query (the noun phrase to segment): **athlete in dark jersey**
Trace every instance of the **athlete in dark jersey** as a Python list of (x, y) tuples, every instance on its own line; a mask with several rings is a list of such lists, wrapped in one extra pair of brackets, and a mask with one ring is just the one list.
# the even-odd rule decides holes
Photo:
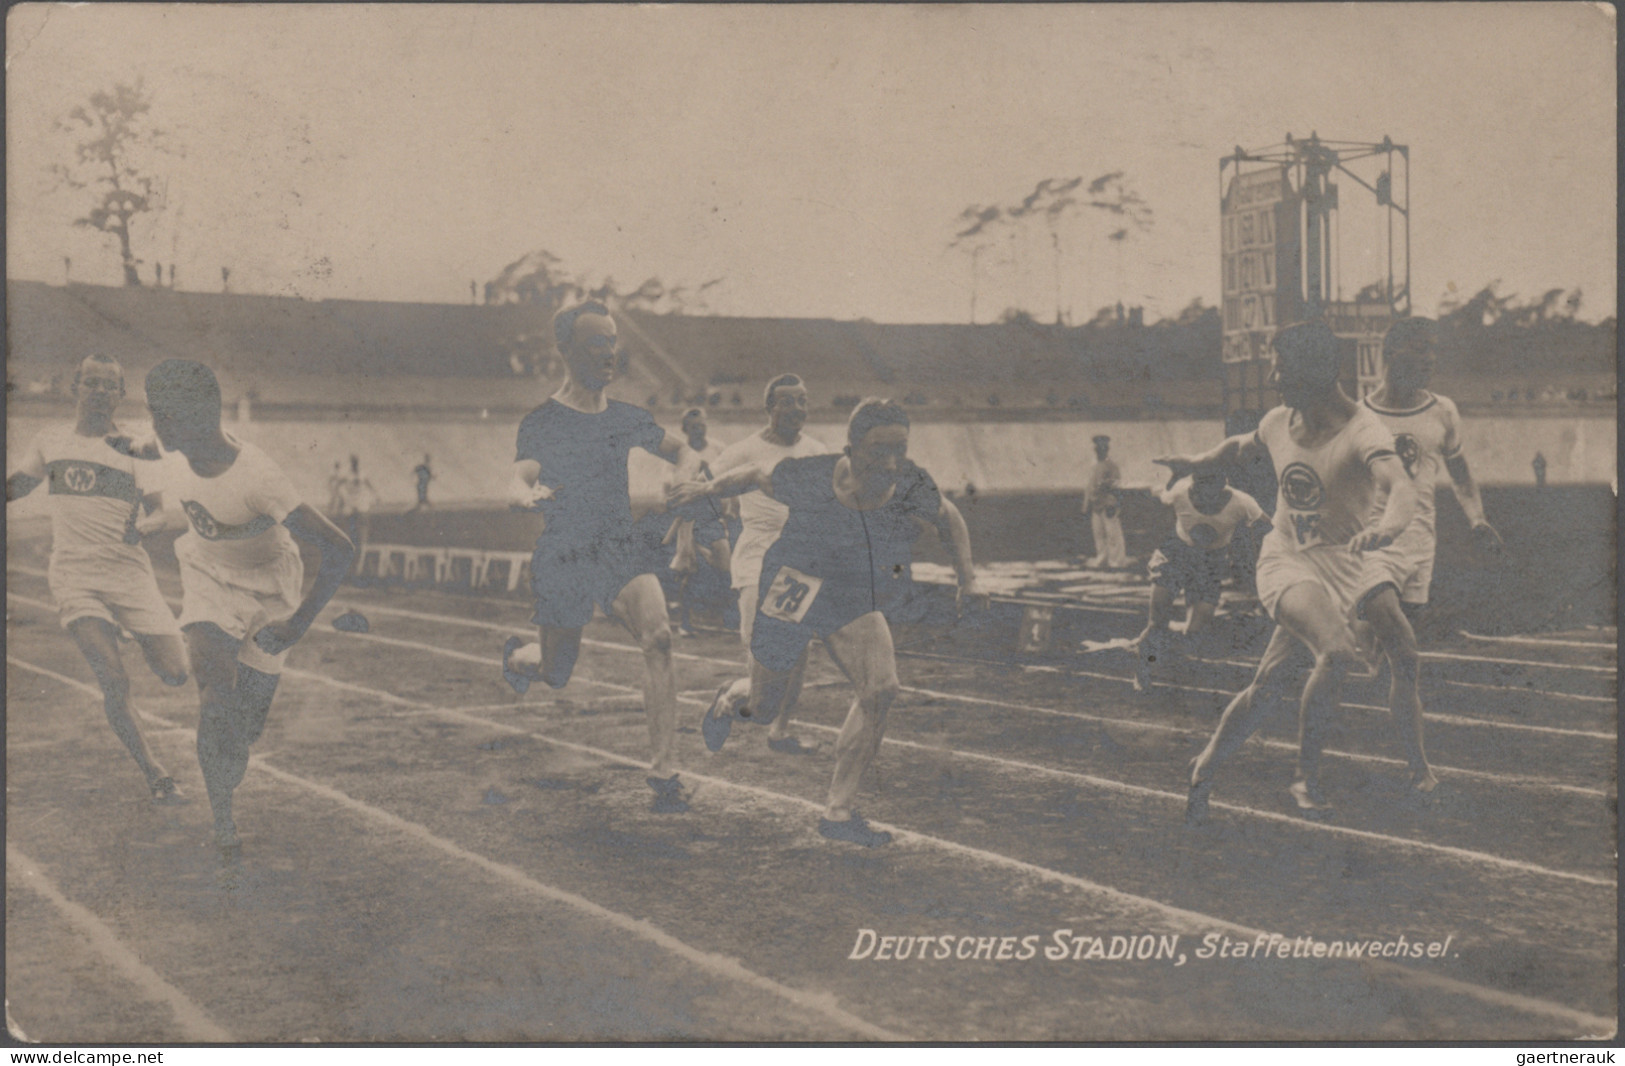
[(688, 470), (695, 463), (681, 439), (662, 430), (645, 410), (605, 398), (604, 391), (618, 370), (617, 326), (604, 304), (591, 302), (561, 311), (554, 319), (555, 338), (566, 366), (566, 379), (554, 396), (527, 416), (520, 427), (508, 500), (513, 507), (540, 512), (545, 524), (531, 562), (538, 642), (527, 645), (512, 637), (503, 650), (503, 676), (522, 694), (537, 676), (556, 689), (567, 684), (579, 652), (582, 632), (596, 604), (631, 633), (645, 656), (645, 708), (652, 748), (650, 785), (656, 812), (686, 812), (688, 804), (676, 770), (676, 684), (672, 661), (672, 639), (664, 595), (649, 560), (640, 555), (633, 540), (627, 462), (631, 449), (641, 447)]
[[(707, 496), (728, 496), (756, 489), (789, 507), (785, 529), (765, 556), (752, 644), (751, 696), (739, 716), (770, 724), (799, 686), (791, 685), (796, 665), (808, 641), (817, 635), (858, 690), (836, 744), (836, 763), (820, 832), (828, 838), (869, 846), (888, 844), (891, 834), (871, 829), (851, 806), (863, 772), (876, 755), (883, 736), (885, 715), (900, 690), (891, 633), (885, 613), (906, 586), (912, 544), (930, 526), (952, 550), (961, 595), (985, 600), (976, 583), (965, 521), (951, 502), (941, 496), (929, 475), (906, 458), (909, 423), (903, 407), (891, 401), (867, 400), (856, 408), (849, 423), (846, 454), (781, 460), (771, 471), (746, 466), (711, 481), (689, 481), (674, 489), (672, 502), (679, 505)], [(719, 751), (731, 727), (727, 701), (717, 700), (701, 726), (708, 746)]]

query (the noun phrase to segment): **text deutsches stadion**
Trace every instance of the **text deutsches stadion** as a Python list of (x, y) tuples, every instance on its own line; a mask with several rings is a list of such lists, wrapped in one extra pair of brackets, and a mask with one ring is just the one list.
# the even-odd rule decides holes
[(1178, 966), (1190, 961), (1262, 959), (1440, 959), (1448, 956), (1454, 937), (1413, 939), (1402, 934), (1396, 938), (1290, 936), (1262, 933), (1252, 937), (1209, 931), (1198, 939), (1180, 934), (1089, 934), (1062, 927), (1047, 934), (979, 935), (955, 934), (923, 935), (884, 935), (875, 929), (860, 928), (847, 959), (852, 961), (925, 963), (959, 961), (1029, 962), (1163, 962)]

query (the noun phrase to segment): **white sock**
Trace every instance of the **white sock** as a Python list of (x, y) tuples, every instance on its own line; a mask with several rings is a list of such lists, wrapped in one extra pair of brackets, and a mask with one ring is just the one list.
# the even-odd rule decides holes
[(540, 669), (542, 658), (540, 643), (532, 642), (516, 649), (511, 655), (509, 660), (510, 666), (529, 672), (535, 672)]

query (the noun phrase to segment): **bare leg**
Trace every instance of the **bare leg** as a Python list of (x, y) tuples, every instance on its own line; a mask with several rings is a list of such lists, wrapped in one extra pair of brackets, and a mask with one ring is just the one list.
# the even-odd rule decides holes
[[(675, 749), (677, 708), (675, 675), (672, 652), (672, 638), (664, 596), (657, 578), (651, 574), (641, 574), (631, 580), (622, 590), (612, 605), (615, 618), (627, 628), (643, 652), (645, 667), (645, 709), (651, 745), (651, 770), (657, 778), (677, 772)], [(579, 630), (575, 638), (579, 645)]]
[(833, 822), (845, 822), (852, 818), (852, 807), (863, 773), (873, 761), (883, 738), (886, 714), (900, 691), (891, 632), (883, 615), (872, 611), (826, 637), (826, 647), (858, 689), (836, 743), (836, 763), (828, 796), (826, 818)]
[(1164, 655), (1168, 644), (1169, 626), (1173, 613), (1174, 604), (1172, 591), (1159, 584), (1153, 584), (1151, 594), (1148, 620), (1146, 626), (1136, 638), (1134, 644), (1136, 663), (1134, 687), (1137, 692), (1148, 692), (1152, 685), (1150, 665)]
[(187, 652), (182, 638), (172, 634), (153, 635), (137, 634), (136, 637), (149, 667), (166, 686), (177, 687), (188, 681), (187, 668)]
[(1218, 768), (1235, 754), (1279, 703), (1283, 694), (1284, 668), (1291, 656), (1297, 641), (1285, 627), (1276, 626), (1251, 682), (1233, 698), (1223, 713), (1218, 727), (1206, 746), (1192, 764), (1191, 783), (1193, 787), (1209, 783)]
[(196, 748), (212, 811), (216, 844), (226, 851), (239, 846), (233, 814), (233, 794), (246, 772), (250, 747), (262, 733), (279, 678), (237, 663), (240, 642), (211, 623), (199, 623), (186, 628), (187, 645), (200, 694), (200, 718)]
[(1409, 765), (1411, 786), (1421, 792), (1431, 792), (1438, 783), (1431, 771), (1425, 753), (1423, 711), (1419, 693), (1419, 655), (1413, 630), (1401, 607), (1397, 594), (1390, 586), (1369, 599), (1365, 607), (1365, 616), (1374, 628), (1391, 668), (1390, 707), (1403, 751)]
[[(102, 618), (82, 617), (69, 622), (69, 630), (91, 668), (104, 695), (104, 712), (110, 725), (139, 767), (155, 797), (161, 784), (169, 775), (151, 753), (129, 707), (129, 681), (118, 650), (118, 629), (111, 623)], [(171, 779), (168, 790), (174, 789)]]
[(1277, 620), (1308, 646), (1316, 660), (1300, 701), (1299, 759), (1296, 777), (1291, 790), (1300, 809), (1314, 809), (1326, 806), (1319, 798), (1318, 775), (1326, 721), (1339, 702), (1342, 682), (1350, 665), (1358, 659), (1352, 634), (1343, 613), (1323, 586), (1312, 582), (1302, 582), (1287, 589), (1276, 606)]

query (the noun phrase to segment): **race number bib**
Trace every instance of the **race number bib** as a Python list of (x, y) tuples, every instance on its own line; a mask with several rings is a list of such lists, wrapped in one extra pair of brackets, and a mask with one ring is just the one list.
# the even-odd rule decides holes
[(816, 598), (823, 583), (823, 579), (802, 573), (788, 566), (781, 566), (767, 591), (759, 609), (767, 617), (798, 624), (804, 619)]

